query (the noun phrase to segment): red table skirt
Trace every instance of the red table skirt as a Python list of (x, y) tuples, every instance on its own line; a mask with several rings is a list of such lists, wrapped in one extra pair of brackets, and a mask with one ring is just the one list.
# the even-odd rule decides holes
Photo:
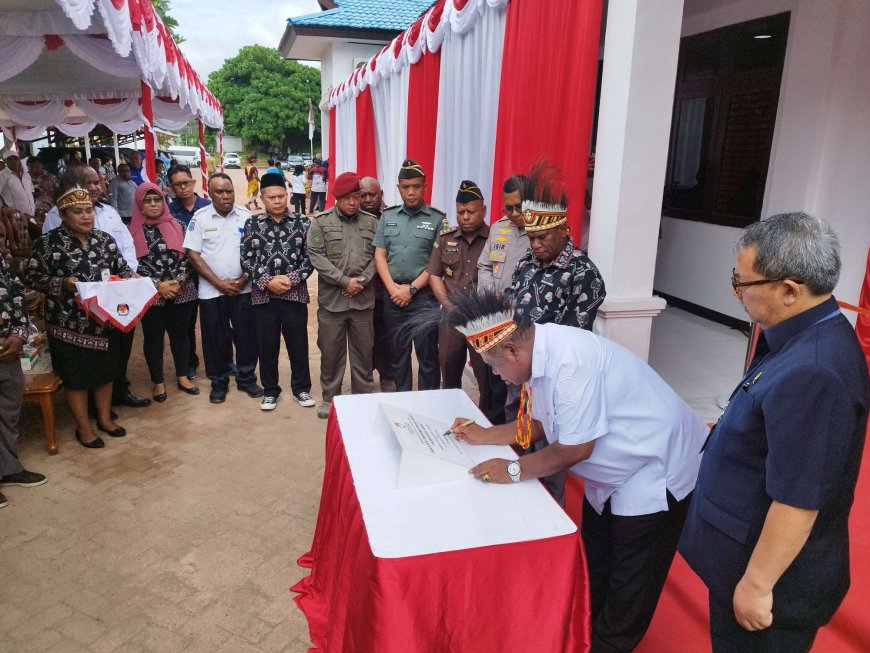
[(589, 606), (586, 565), (579, 535), (574, 534), (541, 540), (396, 559), (376, 558), (371, 551), (335, 411), (327, 424), (324, 482), (312, 549), (297, 561), (312, 572), (292, 587), (297, 605), (307, 617), (311, 641), (318, 651), (343, 652), (411, 653), (415, 652), (452, 653), (489, 651), (535, 653), (588, 651), (589, 645)]

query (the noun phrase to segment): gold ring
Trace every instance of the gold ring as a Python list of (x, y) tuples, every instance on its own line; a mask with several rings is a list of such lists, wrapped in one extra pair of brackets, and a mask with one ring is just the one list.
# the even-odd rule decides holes
[(487, 473), (482, 476), (483, 483), (484, 482), (490, 482), (491, 478), (489, 474)]

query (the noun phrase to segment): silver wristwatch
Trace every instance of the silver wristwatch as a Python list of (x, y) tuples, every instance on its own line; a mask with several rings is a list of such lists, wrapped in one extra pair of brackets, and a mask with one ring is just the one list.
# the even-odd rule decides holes
[(520, 482), (521, 470), (520, 464), (518, 460), (514, 460), (509, 462), (507, 466), (507, 472), (513, 482)]

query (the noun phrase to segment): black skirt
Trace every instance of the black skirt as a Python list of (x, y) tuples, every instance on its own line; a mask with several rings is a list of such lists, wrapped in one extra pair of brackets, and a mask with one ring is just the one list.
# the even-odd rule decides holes
[(50, 335), (48, 337), (53, 369), (57, 372), (66, 388), (70, 390), (86, 390), (100, 387), (115, 380), (121, 372), (120, 332), (114, 329), (107, 329), (106, 334), (109, 341), (109, 348), (105, 351), (96, 350), (80, 347), (58, 339)]

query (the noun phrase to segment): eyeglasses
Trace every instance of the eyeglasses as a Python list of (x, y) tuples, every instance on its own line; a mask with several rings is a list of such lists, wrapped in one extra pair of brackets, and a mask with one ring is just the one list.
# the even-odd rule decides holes
[(515, 214), (522, 214), (522, 209), (521, 205), (505, 205), (503, 208), (503, 213), (508, 216)]
[(164, 201), (162, 198), (154, 196), (147, 196), (142, 200), (144, 204), (160, 204)]
[(185, 181), (181, 181), (173, 182), (171, 185), (174, 187), (182, 188), (186, 188), (194, 184), (194, 180), (187, 180)]
[(737, 293), (743, 288), (747, 287), (767, 284), (781, 282), (786, 280), (790, 280), (801, 285), (803, 282), (792, 277), (786, 277), (774, 279), (766, 279), (744, 282), (740, 282), (736, 272), (736, 268), (732, 268), (731, 283), (733, 291)]

